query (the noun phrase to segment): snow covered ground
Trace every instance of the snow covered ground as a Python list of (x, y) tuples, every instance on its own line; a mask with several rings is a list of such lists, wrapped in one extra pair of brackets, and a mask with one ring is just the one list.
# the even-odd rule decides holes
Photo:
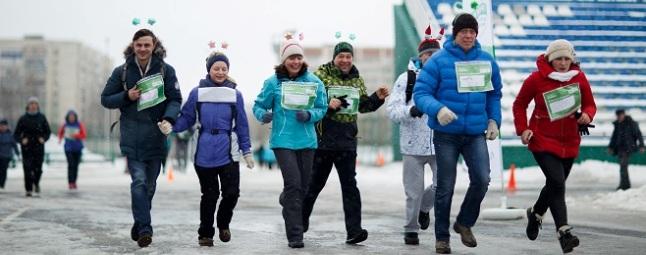
[[(160, 176), (152, 213), (155, 232), (153, 243), (149, 248), (140, 249), (129, 238), (129, 230), (132, 223), (129, 193), (130, 177), (123, 173), (124, 165), (121, 159), (112, 164), (108, 162), (88, 162), (81, 165), (77, 191), (67, 191), (66, 163), (56, 161), (44, 168), (41, 198), (24, 198), (21, 167), (10, 169), (6, 188), (0, 192), (0, 254), (196, 254), (209, 253), (232, 254), (434, 254), (433, 227), (420, 233), (421, 244), (417, 246), (404, 246), (402, 235), (404, 200), (400, 162), (390, 163), (382, 167), (359, 165), (357, 176), (363, 203), (363, 225), (370, 233), (369, 239), (360, 245), (346, 245), (339, 183), (334, 171), (331, 176), (315, 207), (309, 232), (305, 234), (305, 249), (295, 250), (287, 248), (278, 198), (283, 183), (279, 171), (241, 169), (241, 195), (231, 226), (233, 237), (230, 243), (216, 242), (216, 246), (211, 248), (198, 247), (196, 230), (199, 223), (199, 184), (192, 168), (183, 173), (175, 170), (172, 182), (164, 175)], [(626, 191), (615, 191), (618, 181), (618, 165), (610, 162), (587, 161), (575, 166), (569, 179), (567, 197), (570, 221), (583, 243), (573, 254), (643, 254), (646, 244), (646, 166), (630, 166), (633, 189)], [(528, 241), (524, 234), (525, 220), (503, 221), (480, 220), (473, 230), (479, 242), (478, 247), (473, 249), (464, 247), (454, 233), (451, 241), (454, 254), (560, 254), (549, 212), (537, 241)], [(523, 208), (532, 205), (545, 179), (537, 166), (516, 170), (517, 192), (508, 195), (508, 205)], [(464, 170), (459, 170), (456, 193), (452, 210), (453, 220), (459, 209), (469, 179)], [(492, 182), (482, 208), (494, 208), (500, 205), (500, 184)]]

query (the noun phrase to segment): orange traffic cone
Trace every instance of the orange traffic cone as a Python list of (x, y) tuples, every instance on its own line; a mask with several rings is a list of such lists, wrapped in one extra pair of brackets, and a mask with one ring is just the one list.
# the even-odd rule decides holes
[(174, 180), (174, 176), (172, 164), (169, 164), (168, 167), (167, 179), (169, 183), (172, 183)]
[(379, 152), (377, 155), (376, 161), (376, 165), (381, 167), (381, 166), (385, 165), (385, 159), (383, 153)]
[(510, 169), (510, 175), (509, 180), (507, 186), (507, 191), (510, 192), (515, 192), (517, 188), (516, 186), (515, 173), (515, 168), (516, 168), (515, 164), (511, 164)]

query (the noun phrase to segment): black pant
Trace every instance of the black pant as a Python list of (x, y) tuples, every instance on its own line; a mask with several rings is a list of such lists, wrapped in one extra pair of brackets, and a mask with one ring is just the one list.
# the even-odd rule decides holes
[(44, 159), (44, 152), (31, 152), (27, 150), (23, 150), (23, 165), (25, 188), (28, 193), (34, 190), (34, 186), (39, 186), (39, 182), (42, 175), (42, 167)]
[(231, 221), (234, 209), (237, 203), (240, 191), (239, 190), (240, 179), (239, 166), (239, 162), (234, 162), (224, 166), (213, 168), (205, 168), (195, 165), (201, 188), (200, 217), (200, 226), (198, 230), (199, 237), (213, 237), (215, 232), (213, 225), (217, 201), (221, 191), (222, 197), (217, 214), (217, 227), (220, 229), (229, 229), (229, 224)]
[(4, 188), (5, 183), (7, 174), (7, 171), (11, 158), (0, 158), (0, 188)]
[(78, 174), (78, 168), (81, 160), (82, 152), (81, 151), (77, 152), (65, 152), (68, 165), (68, 183), (76, 183), (77, 178)]
[(324, 187), (331, 172), (333, 165), (336, 167), (339, 178), (342, 191), (343, 205), (346, 229), (348, 236), (354, 235), (358, 233), (362, 230), (361, 223), (361, 199), (360, 194), (355, 177), (356, 175), (356, 151), (342, 151), (316, 150), (312, 175), (309, 184), (309, 189), (305, 198), (303, 211), (305, 220), (310, 218), (317, 197)]
[(630, 152), (624, 151), (618, 154), (620, 166), (620, 181), (619, 188), (623, 189), (627, 189), (631, 187), (631, 185), (628, 170), (628, 166), (631, 154)]
[(279, 202), (283, 208), (282, 213), (285, 223), (286, 235), (289, 242), (297, 242), (303, 240), (303, 202), (312, 167), (314, 156), (314, 149), (308, 149), (295, 150), (287, 149), (282, 149), (276, 148), (274, 152), (283, 177), (284, 185), (283, 190), (279, 198)]
[(546, 177), (546, 183), (541, 191), (538, 199), (533, 208), (535, 213), (543, 216), (549, 207), (557, 229), (567, 224), (567, 208), (565, 202), (565, 191), (566, 189), (565, 182), (571, 170), (575, 158), (562, 158), (558, 157), (553, 154), (545, 152), (534, 152), (533, 154), (536, 161)]

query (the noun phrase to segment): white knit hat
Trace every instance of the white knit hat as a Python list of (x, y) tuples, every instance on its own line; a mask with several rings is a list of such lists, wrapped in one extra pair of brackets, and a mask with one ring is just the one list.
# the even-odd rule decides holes
[(304, 52), (303, 48), (300, 43), (301, 37), (302, 39), (302, 34), (297, 38), (293, 38), (291, 34), (287, 34), (285, 37), (286, 40), (282, 42), (280, 49), (281, 64), (283, 62), (289, 57), (293, 55), (299, 55), (304, 56)]
[(575, 54), (573, 45), (568, 41), (564, 39), (559, 39), (554, 41), (549, 44), (546, 50), (545, 55), (548, 61), (551, 62), (556, 59), (560, 57), (566, 57), (575, 62)]

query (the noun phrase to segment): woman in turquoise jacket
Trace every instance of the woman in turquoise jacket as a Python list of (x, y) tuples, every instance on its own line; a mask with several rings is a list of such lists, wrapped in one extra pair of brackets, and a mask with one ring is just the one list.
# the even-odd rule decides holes
[(283, 208), (282, 212), (285, 224), (288, 246), (292, 248), (303, 248), (303, 229), (302, 203), (311, 172), (315, 150), (317, 146), (317, 137), (314, 126), (316, 122), (322, 119), (327, 110), (327, 99), (322, 81), (307, 70), (307, 65), (303, 59), (303, 49), (298, 40), (288, 35), (280, 48), (281, 64), (275, 67), (276, 73), (266, 80), (263, 87), (254, 104), (253, 111), (256, 118), (264, 124), (272, 122), (272, 128), (270, 140), (270, 148), (273, 149), (283, 177), (284, 185), (279, 201)]

